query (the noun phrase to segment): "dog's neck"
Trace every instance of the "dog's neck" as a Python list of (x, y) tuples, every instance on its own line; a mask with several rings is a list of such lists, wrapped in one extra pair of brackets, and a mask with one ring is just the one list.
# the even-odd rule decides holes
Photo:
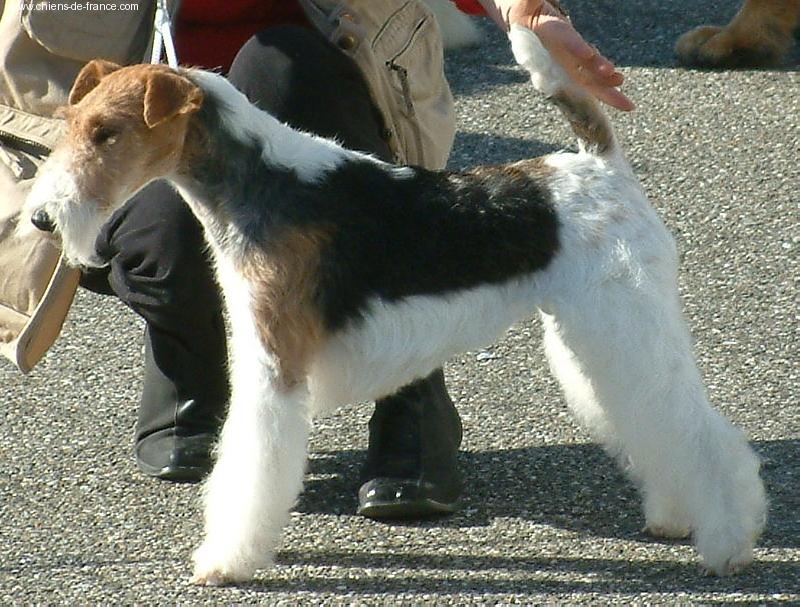
[(190, 71), (185, 74), (203, 89), (205, 96), (202, 108), (190, 119), (179, 168), (171, 178), (208, 230), (230, 232), (231, 227), (254, 226), (252, 212), (269, 204), (269, 197), (281, 189), (313, 184), (350, 157), (362, 155), (343, 149), (332, 141), (296, 131), (254, 106), (222, 76), (202, 71)]

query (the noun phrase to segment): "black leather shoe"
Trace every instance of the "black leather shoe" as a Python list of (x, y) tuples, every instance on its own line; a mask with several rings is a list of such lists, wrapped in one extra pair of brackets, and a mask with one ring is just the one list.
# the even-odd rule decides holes
[(359, 491), (357, 513), (373, 519), (418, 519), (451, 513), (457, 511), (462, 488), (462, 480), (456, 461), (462, 435), (461, 421), (446, 391), (442, 371), (437, 371), (427, 378), (405, 387), (393, 396), (378, 401), (369, 425), (369, 445), (366, 463), (362, 472), (362, 484)]
[(176, 435), (173, 427), (149, 435), (139, 440), (135, 447), (135, 457), (138, 468), (146, 475), (168, 481), (194, 483), (201, 481), (209, 472), (213, 464), (212, 453), (216, 438), (215, 434), (205, 433), (183, 436)]
[(442, 486), (422, 481), (418, 482), (404, 479), (376, 478), (363, 484), (359, 491), (359, 506), (356, 514), (375, 519), (420, 519), (438, 515), (451, 514), (458, 509), (459, 492), (447, 494)]

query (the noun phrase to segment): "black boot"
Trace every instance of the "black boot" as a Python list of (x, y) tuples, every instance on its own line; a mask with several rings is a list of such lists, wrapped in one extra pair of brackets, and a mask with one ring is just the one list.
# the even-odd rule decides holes
[(221, 317), (203, 349), (210, 347), (215, 350), (210, 358), (218, 364), (218, 368), (199, 368), (205, 362), (201, 352), (189, 352), (177, 337), (161, 333), (151, 328), (145, 331), (145, 358), (144, 381), (136, 431), (135, 458), (139, 469), (146, 475), (175, 482), (198, 482), (210, 471), (212, 464), (212, 451), (223, 419), (228, 397), (228, 387), (225, 360), (225, 340), (224, 329)]
[(104, 267), (85, 272), (81, 284), (95, 292), (114, 295), (146, 321), (144, 382), (136, 431), (135, 457), (139, 468), (147, 475), (175, 481), (197, 481), (210, 469), (210, 453), (228, 402), (227, 353), (221, 297), (208, 259), (201, 225), (169, 183), (158, 181), (147, 186), (113, 215), (103, 228), (96, 242), (97, 255), (107, 263)]
[(461, 421), (445, 388), (443, 374), (440, 369), (427, 378), (405, 387), (393, 396), (378, 401), (369, 425), (369, 444), (366, 464), (362, 473), (362, 485), (359, 491), (358, 514), (375, 519), (420, 518), (432, 515), (451, 513), (457, 509), (463, 485), (456, 461), (462, 435)]

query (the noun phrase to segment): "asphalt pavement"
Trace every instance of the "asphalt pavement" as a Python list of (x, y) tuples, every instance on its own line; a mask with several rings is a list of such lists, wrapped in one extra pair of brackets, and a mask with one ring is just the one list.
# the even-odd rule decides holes
[[(759, 604), (800, 603), (800, 373), (798, 341), (800, 84), (798, 48), (781, 69), (709, 72), (677, 68), (671, 49), (676, 36), (696, 24), (728, 21), (739, 1), (571, 0), (567, 3), (577, 27), (621, 67), (638, 111), (613, 115), (618, 134), (652, 201), (676, 236), (681, 257), (681, 294), (712, 403), (749, 434), (763, 461), (763, 475), (770, 501), (768, 525), (749, 569), (731, 578), (703, 576), (691, 544), (650, 539), (644, 532), (638, 493), (571, 417), (543, 360), (538, 321), (516, 325), (500, 343), (452, 360), (446, 368), (449, 386), (463, 416), (465, 432), (461, 462), (468, 483), (462, 509), (456, 515), (423, 523), (387, 524), (355, 517), (358, 470), (364, 456), (369, 406), (349, 406), (315, 424), (306, 489), (294, 511), (274, 569), (260, 573), (252, 585), (214, 590), (188, 586), (189, 558), (201, 531), (197, 486), (162, 483), (140, 476), (132, 459), (132, 436), (142, 363), (142, 322), (114, 300), (80, 292), (62, 336), (42, 363), (26, 378), (4, 362), (0, 373), (0, 604), (269, 604)], [(575, 145), (561, 116), (538, 97), (515, 66), (503, 37), (485, 23), (486, 43), (479, 48), (449, 56), (447, 66), (461, 119), (451, 166), (504, 162)]]

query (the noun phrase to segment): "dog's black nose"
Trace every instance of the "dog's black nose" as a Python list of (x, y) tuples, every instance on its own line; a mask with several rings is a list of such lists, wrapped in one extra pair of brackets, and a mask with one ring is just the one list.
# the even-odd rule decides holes
[(56, 226), (48, 214), (43, 210), (38, 210), (31, 216), (31, 221), (36, 228), (42, 231), (49, 232), (53, 232)]

